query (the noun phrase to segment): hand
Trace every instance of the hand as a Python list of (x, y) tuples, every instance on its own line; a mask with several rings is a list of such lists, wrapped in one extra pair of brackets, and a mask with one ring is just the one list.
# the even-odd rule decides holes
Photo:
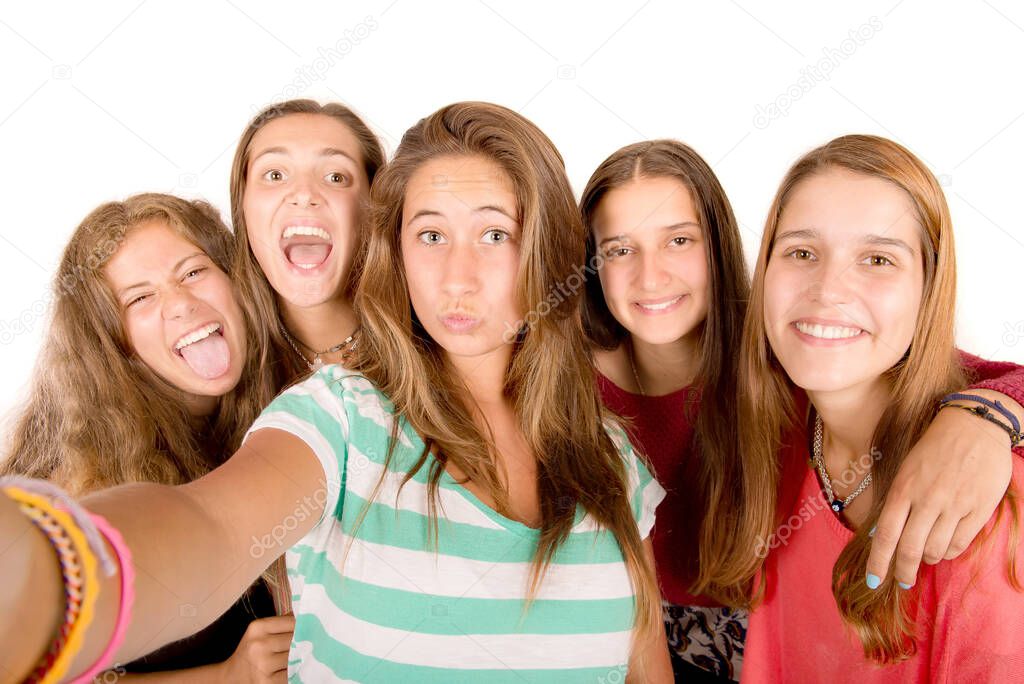
[[(890, 488), (873, 537), (867, 571), (884, 581), (895, 552), (894, 576), (905, 588), (915, 583), (921, 561), (931, 564), (955, 558), (968, 548), (992, 516), (1007, 490), (1012, 472), (1012, 456), (1007, 435), (1000, 428), (961, 409), (946, 408), (939, 411), (935, 419), (904, 459)], [(970, 390), (972, 394), (989, 396), (989, 392)]]
[(261, 684), (286, 682), (289, 649), (296, 620), (292, 614), (255, 620), (249, 624), (238, 646), (232, 656), (221, 664), (222, 681), (236, 683), (249, 682)]

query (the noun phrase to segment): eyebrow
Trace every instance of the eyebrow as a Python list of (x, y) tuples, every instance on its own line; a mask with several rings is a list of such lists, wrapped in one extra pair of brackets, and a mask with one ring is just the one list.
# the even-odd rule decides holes
[[(501, 214), (513, 221), (518, 222), (518, 218), (513, 215), (506, 209), (498, 205), (484, 205), (474, 208), (472, 213), (480, 213), (490, 211), (496, 212)], [(439, 211), (431, 209), (421, 209), (414, 214), (409, 220), (409, 224), (420, 218), (429, 216), (444, 217), (443, 213)]]
[[(205, 253), (200, 251), (200, 252), (193, 253), (183, 258), (176, 263), (172, 270), (173, 271), (177, 271), (189, 260), (198, 256), (206, 256)], [(119, 296), (123, 296), (127, 292), (134, 289), (151, 285), (150, 281), (143, 281), (121, 289), (119, 292)]]
[[(891, 246), (902, 249), (906, 251), (911, 255), (915, 254), (915, 250), (903, 240), (896, 238), (887, 237), (876, 234), (867, 234), (863, 240), (863, 244)], [(814, 239), (820, 237), (818, 232), (812, 229), (803, 229), (799, 230), (788, 231), (777, 236), (775, 242), (779, 242), (789, 239)]]
[[(348, 153), (338, 148), (328, 147), (320, 150), (319, 156), (323, 157), (336, 156), (342, 156), (348, 159), (353, 163), (357, 161)], [(253, 163), (262, 156), (269, 154), (282, 154), (286, 155), (290, 153), (287, 148), (283, 146), (274, 146), (263, 150), (258, 154), (252, 157), (249, 163)]]
[[(684, 221), (681, 222), (664, 226), (661, 230), (665, 232), (691, 226), (699, 229), (702, 227), (697, 222), (691, 221)], [(606, 243), (616, 241), (625, 241), (630, 237), (626, 235), (617, 235), (606, 238), (599, 243), (598, 246), (602, 246)]]

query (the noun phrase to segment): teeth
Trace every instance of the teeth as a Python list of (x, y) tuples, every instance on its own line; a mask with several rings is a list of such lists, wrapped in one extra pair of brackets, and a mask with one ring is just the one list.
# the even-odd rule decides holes
[(673, 305), (681, 299), (681, 295), (677, 297), (664, 303), (651, 305), (643, 304), (637, 304), (642, 308), (651, 311), (658, 311), (666, 309)]
[(217, 323), (212, 323), (184, 336), (178, 340), (174, 347), (177, 352), (183, 348), (208, 337), (208, 336), (217, 331), (222, 327)]
[(811, 324), (798, 321), (795, 325), (799, 331), (810, 336), (825, 339), (844, 339), (854, 337), (862, 333), (862, 329), (837, 326), (825, 326), (818, 324)]
[(332, 242), (330, 234), (318, 227), (312, 226), (290, 226), (284, 230), (283, 238), (287, 239), (296, 235), (302, 235), (318, 237), (328, 242)]

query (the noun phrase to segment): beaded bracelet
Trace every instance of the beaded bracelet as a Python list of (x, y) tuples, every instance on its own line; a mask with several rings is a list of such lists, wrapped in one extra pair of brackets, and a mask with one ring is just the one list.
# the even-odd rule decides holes
[(85, 632), (92, 620), (99, 589), (96, 571), (97, 560), (83, 533), (70, 513), (54, 507), (46, 497), (8, 485), (4, 491), (48, 538), (58, 555), (65, 589), (65, 617), (56, 637), (41, 660), (25, 681), (49, 684), (60, 680), (81, 648)]

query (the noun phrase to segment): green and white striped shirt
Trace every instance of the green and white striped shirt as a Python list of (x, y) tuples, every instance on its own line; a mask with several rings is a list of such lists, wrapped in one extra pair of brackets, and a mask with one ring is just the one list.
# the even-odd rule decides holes
[[(288, 667), (291, 682), (485, 682), (489, 684), (532, 682), (623, 682), (626, 674), (634, 615), (634, 595), (620, 548), (611, 532), (599, 527), (580, 506), (569, 539), (557, 549), (533, 604), (524, 612), (531, 566), (539, 532), (496, 513), (446, 473), (440, 479), (437, 544), (432, 542), (427, 507), (427, 466), (398, 491), (406, 472), (422, 453), (424, 443), (403, 418), (390, 466), (384, 466), (394, 416), (392, 403), (364, 377), (332, 364), (281, 394), (265, 409), (248, 433), (265, 428), (278, 428), (301, 438), (317, 456), (325, 473), (322, 489), (312, 497), (325, 501), (324, 517), (286, 555), (296, 623)], [(607, 429), (627, 463), (631, 504), (642, 538), (648, 537), (664, 491), (640, 461), (618, 425)], [(365, 518), (351, 538), (356, 521), (372, 496)], [(383, 483), (375, 498), (372, 492), (383, 476)], [(292, 517), (301, 520), (301, 504)]]

